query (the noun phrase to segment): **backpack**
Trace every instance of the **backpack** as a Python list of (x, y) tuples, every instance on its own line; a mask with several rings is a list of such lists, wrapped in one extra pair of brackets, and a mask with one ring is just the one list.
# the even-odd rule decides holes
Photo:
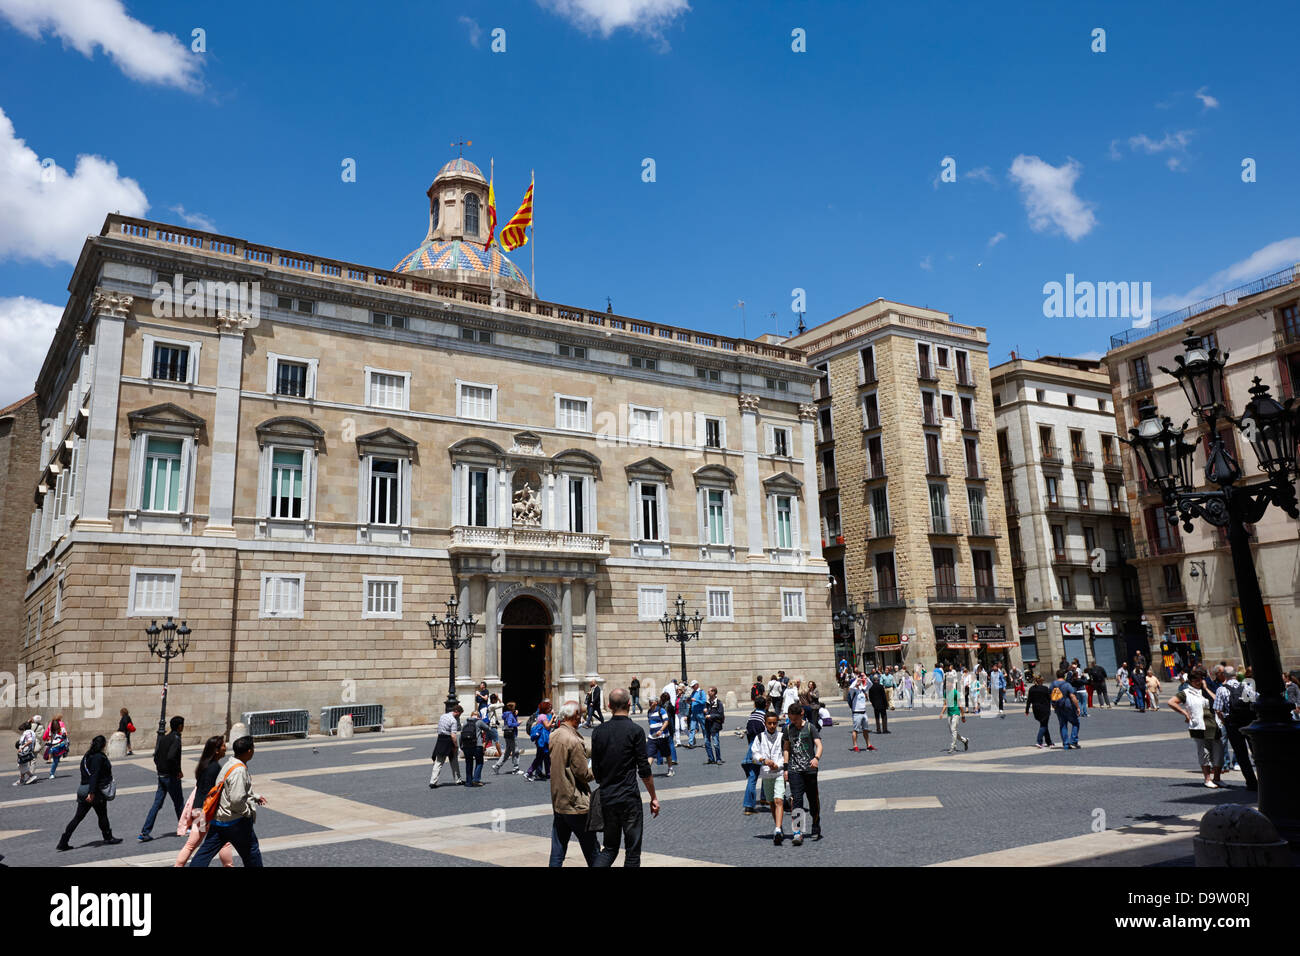
[(462, 750), (477, 750), (479, 733), (478, 719), (474, 717), (470, 717), (464, 724), (460, 732), (459, 742)]
[(1059, 707), (1064, 706), (1066, 699), (1065, 695), (1059, 683), (1052, 685), (1050, 700), (1053, 705)]
[(231, 760), (225, 772), (204, 798), (202, 809), (205, 820), (209, 823), (214, 819), (219, 805), (220, 797), (226, 780), (236, 766), (244, 766), (237, 760)]
[(1236, 687), (1229, 689), (1228, 719), (1234, 723), (1253, 720), (1254, 715), (1253, 705), (1242, 698), (1246, 686), (1238, 679)]

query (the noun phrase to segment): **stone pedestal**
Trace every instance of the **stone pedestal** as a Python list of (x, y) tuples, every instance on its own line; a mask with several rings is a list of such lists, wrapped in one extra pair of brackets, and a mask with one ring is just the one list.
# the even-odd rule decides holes
[(126, 756), (127, 747), (126, 742), (126, 735), (119, 731), (112, 734), (109, 740), (107, 750), (110, 761), (124, 759)]
[(1271, 822), (1255, 808), (1238, 804), (1225, 804), (1208, 811), (1201, 820), (1199, 835), (1193, 839), (1195, 860), (1197, 867), (1282, 867), (1293, 865), (1286, 839), (1282, 839)]
[(351, 714), (344, 714), (339, 719), (336, 728), (336, 733), (339, 738), (350, 738), (354, 736), (354, 726)]
[(725, 710), (728, 714), (734, 714), (737, 703), (736, 693), (733, 691), (728, 691), (726, 694), (724, 706)]

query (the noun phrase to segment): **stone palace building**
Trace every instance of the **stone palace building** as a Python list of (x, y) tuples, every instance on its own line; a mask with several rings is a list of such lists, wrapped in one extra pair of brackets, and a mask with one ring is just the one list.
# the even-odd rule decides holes
[(659, 621), (680, 596), (704, 617), (701, 638), (687, 647), (691, 677), (741, 695), (756, 673), (777, 669), (830, 685), (834, 666), (827, 574), (819, 532), (814, 391), (818, 376), (798, 349), (715, 335), (537, 300), (524, 274), (495, 248), (485, 252), (487, 182), (463, 157), (444, 165), (429, 190), (429, 234), (390, 271), (115, 214), (88, 240), (70, 283), (70, 297), (36, 385), (43, 436), (27, 554), (22, 662), (29, 669), (103, 672), (106, 690), (100, 731), (114, 730), (121, 705), (146, 729), (158, 704), (162, 665), (148, 650), (144, 628), (170, 616), (192, 629), (190, 650), (171, 665), (170, 712), (185, 714), (194, 737), (223, 731), (245, 711), (380, 702), (395, 725), (434, 720), (447, 692), (449, 651), (434, 649), (426, 622), (454, 595), (477, 622), (456, 666), (461, 699), (481, 679), (529, 712), (543, 696), (565, 700), (594, 677), (612, 688), (635, 676), (659, 686), (678, 671), (678, 647), (665, 641)]

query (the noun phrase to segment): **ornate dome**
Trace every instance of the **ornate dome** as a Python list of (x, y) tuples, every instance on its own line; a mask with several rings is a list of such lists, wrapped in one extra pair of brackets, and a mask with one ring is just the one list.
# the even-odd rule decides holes
[[(487, 251), (482, 244), (461, 240), (426, 239), (419, 247), (407, 255), (392, 270), (401, 273), (422, 273), (432, 270), (469, 273), (468, 276), (447, 276), (462, 281), (480, 281), (487, 285), (490, 272), (495, 272), (499, 286), (520, 291), (528, 290), (528, 281), (520, 269), (495, 246)], [(522, 288), (512, 285), (517, 282)]]
[(435, 181), (439, 178), (452, 173), (457, 173), (470, 175), (486, 182), (486, 178), (475, 164), (461, 156), (450, 161), (443, 166), (435, 177)]

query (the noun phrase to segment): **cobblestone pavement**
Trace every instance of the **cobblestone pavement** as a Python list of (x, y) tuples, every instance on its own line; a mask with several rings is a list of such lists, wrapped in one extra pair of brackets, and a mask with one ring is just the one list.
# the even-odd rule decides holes
[[(1253, 802), (1238, 773), (1226, 774), (1229, 790), (1205, 790), (1182, 719), (1168, 711), (1139, 715), (1129, 708), (1093, 709), (1082, 722), (1081, 751), (1039, 750), (1033, 746), (1037, 723), (1012, 704), (1004, 717), (970, 717), (962, 731), (972, 740), (970, 751), (947, 755), (948, 728), (935, 709), (892, 712), (889, 735), (871, 734), (878, 751), (851, 753), (846, 707), (832, 705), (836, 726), (825, 730), (821, 784), (823, 841), (773, 847), (771, 817), (741, 814), (743, 739), (726, 730), (723, 738), (724, 766), (706, 766), (703, 748), (679, 749), (680, 764), (672, 780), (654, 768), (663, 812), (645, 826), (644, 865), (851, 865), (1110, 864), (1180, 865), (1190, 862), (1190, 836), (1200, 815), (1215, 804)], [(428, 787), (432, 728), (404, 728), (342, 741), (327, 738), (261, 743), (251, 765), (257, 787), (271, 802), (258, 816), (257, 829), (267, 866), (545, 865), (549, 851), (549, 787), (485, 769), (483, 788)], [(114, 764), (119, 793), (109, 812), (120, 846), (102, 847), (93, 814), (82, 823), (67, 854), (54, 851), (55, 842), (74, 809), (76, 762), (65, 763), (56, 779), (0, 793), (0, 850), (9, 865), (170, 865), (182, 841), (174, 832), (174, 811), (164, 806), (150, 844), (135, 841), (155, 790), (151, 759), (139, 756)], [(185, 768), (191, 775), (198, 749), (186, 749)], [(575, 844), (567, 865), (583, 865)]]

